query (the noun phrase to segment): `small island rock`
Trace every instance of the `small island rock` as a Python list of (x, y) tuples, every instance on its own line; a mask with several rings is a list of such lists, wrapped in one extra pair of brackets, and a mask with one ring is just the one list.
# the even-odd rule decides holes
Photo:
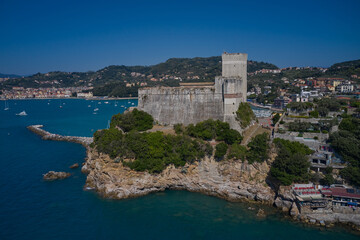
[(49, 171), (49, 172), (43, 175), (43, 179), (46, 180), (50, 181), (55, 180), (64, 179), (70, 177), (71, 175), (70, 173), (62, 172)]
[(68, 168), (74, 169), (79, 167), (79, 165), (80, 164), (76, 163), (72, 165)]
[(258, 217), (262, 217), (260, 218), (266, 217), (265, 211), (264, 210), (260, 208), (258, 211), (257, 216)]

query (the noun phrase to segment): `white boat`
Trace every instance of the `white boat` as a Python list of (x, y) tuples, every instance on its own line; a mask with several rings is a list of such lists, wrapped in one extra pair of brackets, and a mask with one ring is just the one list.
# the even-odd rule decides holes
[(101, 102), (98, 102), (98, 104), (101, 104)]
[(124, 105), (121, 105), (121, 107), (124, 107)]
[(95, 112), (99, 110), (99, 108), (95, 108), (94, 111)]
[(5, 111), (9, 110), (9, 106), (7, 101), (5, 99), (5, 105), (4, 109)]
[(134, 105), (134, 103), (130, 104), (133, 105)]
[(16, 115), (21, 116), (27, 116), (27, 113), (24, 111), (21, 112), (16, 114)]
[(93, 114), (97, 114), (97, 112), (93, 112)]
[(91, 105), (88, 105), (88, 107), (91, 107)]
[(110, 103), (106, 101), (106, 102), (103, 103), (108, 104)]

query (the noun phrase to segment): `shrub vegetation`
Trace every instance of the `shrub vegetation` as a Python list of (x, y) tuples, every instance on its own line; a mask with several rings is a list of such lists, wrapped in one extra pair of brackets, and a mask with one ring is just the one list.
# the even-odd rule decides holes
[(299, 183), (303, 182), (307, 182), (310, 178), (310, 174), (308, 172), (310, 165), (307, 155), (308, 155), (314, 152), (305, 145), (298, 142), (294, 142), (287, 140), (277, 138), (273, 141), (278, 151), (278, 155), (275, 160), (271, 167), (270, 172), (271, 176), (279, 180), (281, 184), (286, 185), (290, 185), (294, 182)]
[(243, 161), (245, 161), (246, 157), (247, 151), (246, 147), (236, 143), (235, 143), (229, 147), (229, 152), (227, 158), (230, 159), (239, 159)]
[(132, 169), (138, 171), (143, 171), (147, 170), (151, 173), (158, 173), (165, 169), (170, 164), (174, 164), (176, 167), (183, 166), (187, 163), (191, 163), (204, 157), (207, 155), (212, 155), (213, 150), (210, 144), (198, 139), (192, 139), (188, 136), (184, 135), (165, 135), (161, 132), (147, 133), (141, 133), (134, 131), (124, 134), (116, 128), (109, 128), (111, 129), (99, 130), (94, 135), (94, 142), (98, 151), (108, 154), (112, 159), (121, 159), (124, 165), (128, 166)]
[(241, 127), (244, 128), (245, 128), (250, 125), (251, 121), (255, 120), (256, 118), (256, 117), (249, 104), (247, 103), (241, 102), (236, 113), (237, 119), (239, 122)]
[(281, 114), (277, 113), (273, 116), (272, 120), (273, 124), (274, 127), (275, 125), (279, 120), (280, 118), (280, 115)]
[(228, 147), (228, 145), (226, 143), (222, 142), (216, 145), (215, 158), (217, 161), (218, 159), (218, 161), (223, 159), (227, 151)]
[(228, 144), (232, 144), (237, 142), (239, 143), (241, 142), (243, 138), (239, 132), (235, 130), (231, 129), (228, 123), (219, 121), (220, 120), (214, 120), (210, 119), (205, 121), (197, 123), (196, 125), (191, 124), (186, 127), (185, 133), (191, 137), (200, 138), (200, 139), (209, 141), (210, 140), (215, 139), (218, 141), (224, 141)]
[(269, 134), (265, 132), (265, 133), (257, 135), (249, 142), (248, 147), (249, 149), (246, 156), (249, 163), (258, 162), (263, 162), (268, 159), (269, 155)]
[(345, 179), (351, 184), (356, 186), (360, 186), (360, 119), (354, 118), (346, 118), (342, 120), (339, 126), (339, 131), (336, 132), (330, 135), (330, 142), (332, 147), (340, 154), (344, 161), (348, 163), (347, 167), (341, 170), (340, 175)]
[(125, 114), (117, 114), (112, 117), (110, 127), (112, 128), (117, 127), (121, 128), (124, 132), (128, 132), (133, 130), (140, 131), (144, 131), (152, 128), (153, 126), (153, 121), (154, 123), (153, 117), (149, 114), (143, 111), (140, 111), (135, 108), (133, 111), (124, 113)]

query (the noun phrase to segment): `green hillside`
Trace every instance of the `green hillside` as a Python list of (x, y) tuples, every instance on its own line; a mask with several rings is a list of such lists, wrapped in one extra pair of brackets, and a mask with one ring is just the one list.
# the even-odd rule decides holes
[[(200, 81), (214, 81), (214, 77), (221, 74), (221, 56), (202, 58), (198, 57), (194, 58), (172, 58), (163, 63), (150, 66), (126, 66), (122, 65), (118, 66), (112, 65), (99, 70), (95, 72), (50, 72), (45, 74), (39, 73), (27, 77), (8, 80), (0, 85), (0, 89), (9, 88), (14, 86), (31, 87), (35, 88), (42, 87), (59, 87), (82, 86), (92, 86), (99, 87), (109, 83), (138, 82), (149, 82), (151, 86), (155, 83), (165, 85), (176, 85), (181, 79), (183, 82)], [(264, 68), (271, 69), (277, 69), (275, 65), (268, 63), (252, 61), (248, 61), (248, 72), (253, 72)], [(162, 82), (158, 83), (161, 78)], [(150, 81), (151, 79), (158, 81)]]
[(352, 74), (353, 75), (357, 75), (360, 76), (360, 58), (359, 60), (347, 61), (339, 63), (337, 63), (331, 66), (325, 74), (326, 75), (334, 76), (335, 77), (339, 77), (350, 78)]

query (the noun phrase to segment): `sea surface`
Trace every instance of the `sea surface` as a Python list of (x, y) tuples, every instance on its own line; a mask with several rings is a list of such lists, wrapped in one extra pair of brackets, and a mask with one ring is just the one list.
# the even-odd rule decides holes
[[(91, 136), (97, 129), (106, 128), (112, 115), (124, 111), (127, 107), (137, 105), (137, 100), (130, 100), (104, 101), (70, 100), (13, 100), (8, 102), (10, 107), (9, 111), (4, 111), (4, 102), (0, 100), (0, 239), (167, 239), (304, 239), (329, 240), (360, 239), (360, 235), (342, 227), (330, 229), (311, 227), (304, 227), (301, 223), (293, 222), (271, 207), (264, 208), (267, 213), (267, 218), (256, 218), (257, 209), (264, 206), (229, 202), (217, 198), (184, 191), (167, 191), (133, 199), (121, 200), (110, 200), (101, 198), (94, 192), (82, 190), (87, 177), (79, 169), (68, 169), (71, 164), (84, 162), (85, 150), (80, 144), (44, 140), (27, 130), (26, 126), (33, 124), (42, 124), (46, 130), (56, 133), (77, 136)], [(46, 182), (42, 180), (42, 175), (50, 170), (71, 172), (72, 176), (65, 180)], [(28, 116), (16, 116), (24, 109)], [(94, 108), (100, 109), (94, 114)]]

